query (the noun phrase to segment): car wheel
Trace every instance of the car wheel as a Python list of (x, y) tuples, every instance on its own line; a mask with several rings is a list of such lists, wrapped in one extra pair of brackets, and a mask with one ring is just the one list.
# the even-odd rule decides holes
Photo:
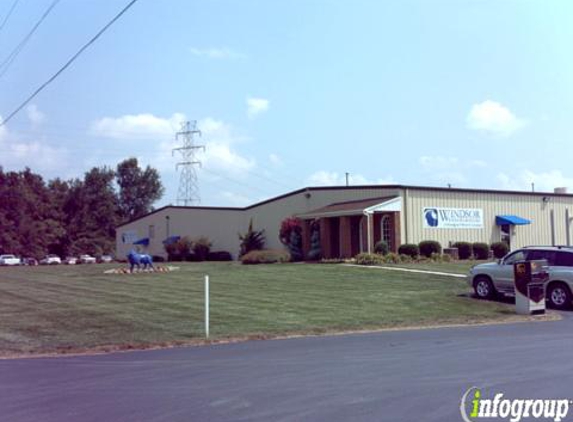
[(556, 309), (560, 309), (561, 310), (566, 309), (570, 306), (572, 298), (571, 293), (569, 289), (565, 284), (561, 283), (554, 283), (549, 286), (547, 292), (547, 298), (550, 306)]
[(474, 281), (474, 290), (477, 297), (481, 299), (491, 299), (495, 297), (495, 289), (492, 282), (488, 277), (482, 276), (478, 276)]

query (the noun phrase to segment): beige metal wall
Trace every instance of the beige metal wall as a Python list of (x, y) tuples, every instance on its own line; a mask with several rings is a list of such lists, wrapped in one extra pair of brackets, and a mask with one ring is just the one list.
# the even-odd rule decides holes
[[(124, 258), (133, 246), (129, 243), (125, 245), (122, 241), (122, 234), (132, 231), (136, 232), (137, 238), (151, 237), (149, 247), (145, 248), (145, 252), (155, 255), (166, 256), (163, 241), (168, 237), (166, 216), (169, 216), (169, 236), (187, 236), (194, 238), (201, 236), (207, 236), (213, 244), (212, 250), (226, 250), (236, 255), (238, 251), (237, 233), (242, 230), (243, 226), (242, 222), (243, 216), (242, 210), (189, 209), (185, 208), (169, 207), (160, 211), (118, 228), (116, 235), (116, 249), (118, 258)], [(150, 237), (150, 227), (153, 226), (154, 236)]]
[(148, 254), (165, 256), (163, 241), (167, 238), (166, 221), (166, 216), (170, 217), (170, 236), (188, 236), (192, 238), (200, 236), (207, 236), (213, 244), (212, 250), (225, 250), (231, 252), (235, 258), (240, 250), (239, 244), (238, 233), (245, 233), (252, 217), (254, 229), (259, 230), (264, 229), (266, 236), (266, 247), (276, 249), (284, 248), (278, 238), (280, 223), (284, 218), (316, 209), (332, 203), (380, 197), (399, 195), (399, 190), (395, 189), (374, 188), (349, 190), (342, 189), (315, 190), (291, 195), (247, 209), (225, 210), (169, 207), (165, 209), (118, 228), (116, 235), (116, 245), (117, 257), (124, 258), (134, 245), (122, 243), (122, 234), (133, 231), (137, 234), (137, 238), (150, 237), (149, 226), (154, 226), (154, 235), (150, 240), (150, 244), (145, 250)]
[[(567, 207), (573, 217), (573, 197), (555, 196), (547, 193), (548, 202), (543, 202), (543, 196), (520, 194), (420, 190), (410, 188), (403, 191), (404, 204), (402, 214), (404, 224), (404, 215), (408, 222), (402, 226), (402, 236), (403, 242), (417, 243), (423, 240), (437, 240), (444, 246), (448, 246), (450, 242), (461, 241), (493, 243), (500, 240), (500, 228), (495, 223), (495, 217), (499, 215), (515, 215), (530, 220), (532, 224), (513, 226), (511, 245), (512, 249), (527, 245), (550, 245), (552, 241), (550, 217), (551, 210), (554, 210), (555, 232), (555, 243), (561, 245), (566, 244), (566, 225), (565, 215)], [(483, 210), (484, 220), (484, 229), (464, 229), (424, 228), (422, 210), (427, 207), (458, 208), (475, 208)]]

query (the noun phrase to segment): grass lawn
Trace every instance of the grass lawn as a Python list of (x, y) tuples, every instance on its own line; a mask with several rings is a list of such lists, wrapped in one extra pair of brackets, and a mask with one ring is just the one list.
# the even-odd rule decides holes
[(444, 262), (432, 262), (422, 263), (400, 264), (383, 264), (386, 266), (393, 266), (398, 267), (441, 272), (461, 274), (467, 275), (471, 267), (475, 265), (488, 262), (493, 262), (490, 260), (458, 260), (460, 261)]
[(464, 280), (448, 277), (333, 265), (294, 264), (245, 266), (235, 263), (183, 263), (180, 270), (171, 273), (124, 275), (107, 275), (102, 272), (119, 264), (40, 267), (0, 268), (0, 355), (78, 351), (89, 349), (145, 347), (156, 345), (187, 343), (203, 338), (203, 274), (211, 276), (211, 337), (215, 339), (254, 336), (269, 336), (405, 326), (502, 320), (514, 314), (512, 306), (501, 303), (479, 301), (466, 296), (471, 292)]

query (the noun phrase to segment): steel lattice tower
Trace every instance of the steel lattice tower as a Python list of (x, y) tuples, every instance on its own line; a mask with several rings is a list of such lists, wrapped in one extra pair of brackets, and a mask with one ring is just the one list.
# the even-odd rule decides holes
[(176, 164), (176, 169), (181, 168), (180, 180), (177, 198), (177, 204), (185, 206), (199, 204), (200, 200), (198, 183), (198, 179), (195, 166), (202, 165), (200, 161), (196, 159), (196, 152), (199, 148), (205, 150), (204, 145), (194, 145), (194, 134), (201, 136), (201, 132), (196, 128), (196, 121), (186, 122), (181, 124), (181, 131), (176, 133), (176, 139), (183, 138), (183, 146), (172, 150), (172, 156), (178, 151), (181, 155), (183, 160)]

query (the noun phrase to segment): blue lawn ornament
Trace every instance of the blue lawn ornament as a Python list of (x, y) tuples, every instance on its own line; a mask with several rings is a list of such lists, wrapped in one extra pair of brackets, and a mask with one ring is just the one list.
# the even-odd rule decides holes
[(133, 250), (131, 250), (127, 256), (128, 260), (130, 264), (130, 272), (133, 272), (135, 265), (139, 269), (141, 269), (141, 265), (143, 265), (143, 269), (147, 269), (149, 267), (154, 270), (154, 268), (151, 256), (147, 254), (140, 254)]

